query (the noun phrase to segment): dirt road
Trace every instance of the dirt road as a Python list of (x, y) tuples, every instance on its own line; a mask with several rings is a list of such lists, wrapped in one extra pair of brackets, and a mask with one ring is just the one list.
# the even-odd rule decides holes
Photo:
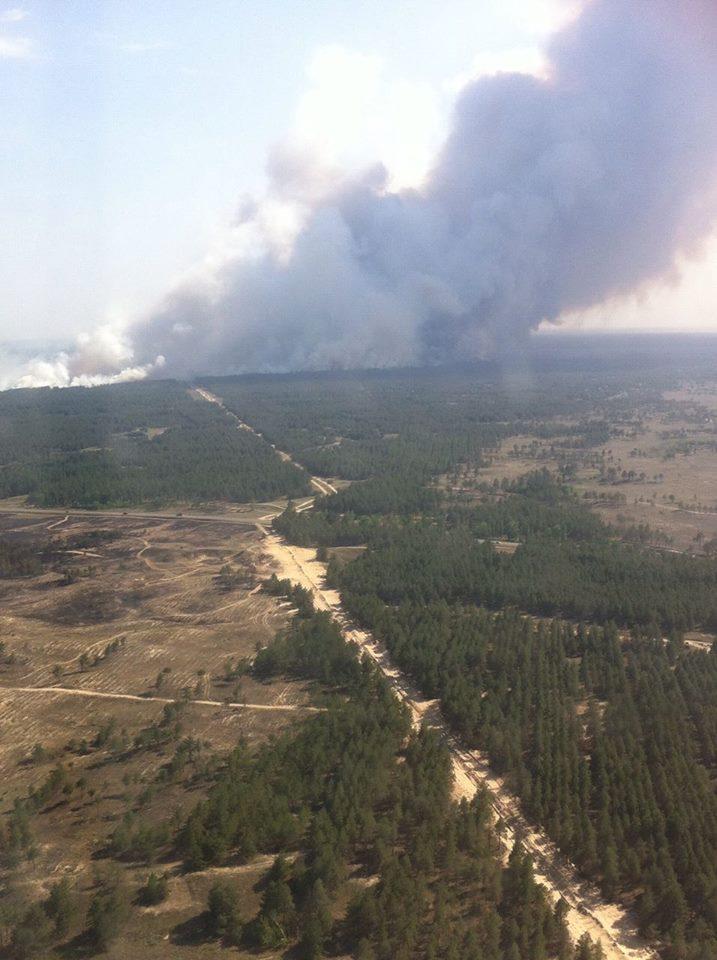
[(372, 658), (388, 679), (397, 695), (408, 705), (414, 724), (427, 723), (439, 731), (448, 745), (453, 757), (456, 796), (471, 798), (480, 784), (490, 792), (496, 816), (502, 823), (501, 836), (507, 854), (518, 835), (533, 858), (536, 879), (545, 886), (554, 900), (563, 897), (569, 905), (567, 920), (571, 935), (575, 941), (586, 932), (603, 946), (606, 960), (657, 960), (658, 955), (638, 936), (633, 918), (617, 905), (605, 902), (594, 886), (580, 879), (571, 863), (561, 855), (550, 840), (531, 826), (521, 813), (519, 801), (491, 771), (486, 757), (478, 751), (465, 749), (449, 731), (436, 701), (426, 701), (391, 661), (386, 650), (367, 632), (359, 629), (349, 622), (341, 607), (339, 593), (325, 587), (325, 566), (315, 560), (315, 550), (291, 546), (261, 525), (256, 525), (265, 538), (265, 547), (279, 569), (279, 575), (311, 591), (316, 607), (332, 613), (347, 638), (355, 643)]
[[(277, 448), (275, 444), (266, 440), (262, 433), (256, 430), (241, 419), (224, 405), (223, 400), (205, 389), (200, 387), (194, 387), (191, 392), (196, 396), (201, 399), (219, 406), (236, 424), (238, 428), (251, 433), (268, 443), (281, 459), (291, 463), (299, 469), (305, 471), (304, 467), (293, 459), (290, 454)], [(310, 482), (319, 493), (326, 495), (336, 493), (337, 489), (328, 481), (320, 477), (310, 476)]]
[[(182, 513), (173, 512), (106, 509), (95, 509), (91, 510), (78, 508), (72, 509), (68, 512), (66, 508), (50, 508), (18, 506), (13, 504), (0, 504), (0, 514), (34, 517), (55, 517), (60, 516), (69, 518), (84, 517), (92, 518), (101, 517), (129, 518), (151, 520), (174, 520), (181, 519), (206, 522), (218, 522), (249, 526), (255, 525), (255, 518), (241, 517), (232, 512), (196, 513), (189, 511)], [(276, 513), (280, 512), (277, 508)]]
[[(176, 703), (176, 699), (154, 696), (143, 696), (124, 693), (55, 686), (0, 686), (0, 698), (5, 691), (19, 693), (39, 693), (140, 702), (156, 702), (165, 704)], [(284, 703), (268, 704), (262, 704), (202, 699), (191, 699), (188, 703), (201, 706), (222, 707), (230, 709), (247, 709), (261, 711), (287, 711), (322, 712), (324, 708), (300, 704), (288, 704)]]

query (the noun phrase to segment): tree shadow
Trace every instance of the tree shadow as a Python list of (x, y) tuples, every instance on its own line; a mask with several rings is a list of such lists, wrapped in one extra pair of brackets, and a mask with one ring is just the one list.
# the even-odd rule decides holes
[(65, 960), (84, 960), (84, 958), (94, 957), (100, 954), (101, 952), (97, 945), (93, 940), (88, 931), (85, 930), (78, 934), (70, 940), (63, 944), (55, 948), (55, 952)]
[(197, 946), (206, 942), (210, 939), (209, 934), (209, 915), (207, 910), (199, 914), (194, 916), (175, 925), (170, 932), (170, 942), (178, 946)]

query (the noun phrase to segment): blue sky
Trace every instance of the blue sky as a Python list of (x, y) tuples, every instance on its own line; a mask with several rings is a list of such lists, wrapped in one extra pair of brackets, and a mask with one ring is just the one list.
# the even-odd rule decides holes
[[(416, 177), (439, 141), (456, 89), (476, 71), (502, 65), (533, 67), (543, 37), (570, 11), (567, 0), (363, 0), (115, 0), (30, 0), (0, 6), (0, 176), (3, 231), (0, 235), (0, 338), (69, 338), (100, 323), (122, 321), (148, 310), (175, 281), (208, 253), (246, 194), (261, 192), (267, 155), (289, 135), (328, 140), (318, 145), (341, 164), (386, 159), (400, 184)], [(690, 272), (689, 293), (661, 290), (621, 309), (626, 325), (641, 325), (647, 308), (666, 321), (686, 295), (688, 306), (715, 285), (717, 256), (710, 253), (710, 268)], [(371, 98), (363, 95), (367, 81), (376, 85)], [(706, 313), (696, 326), (710, 323)]]

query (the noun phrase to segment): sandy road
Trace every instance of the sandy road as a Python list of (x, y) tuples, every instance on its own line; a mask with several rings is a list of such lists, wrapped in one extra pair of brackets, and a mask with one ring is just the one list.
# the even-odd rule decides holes
[(240, 517), (230, 512), (200, 513), (186, 512), (154, 511), (150, 512), (135, 510), (99, 509), (71, 509), (68, 514), (66, 508), (50, 508), (17, 506), (12, 504), (0, 504), (0, 514), (34, 517), (51, 517), (66, 516), (70, 518), (90, 518), (105, 517), (128, 518), (147, 520), (187, 520), (205, 522), (217, 522), (247, 526), (255, 526), (255, 518)]
[(312, 484), (321, 494), (327, 495), (337, 493), (337, 489), (329, 482), (321, 478), (315, 476), (311, 476), (310, 480)]
[(409, 707), (414, 725), (425, 722), (439, 731), (450, 749), (453, 761), (456, 796), (470, 799), (480, 785), (488, 789), (496, 816), (501, 822), (501, 837), (507, 854), (518, 836), (533, 857), (536, 880), (544, 885), (553, 899), (564, 898), (569, 906), (567, 921), (571, 936), (575, 941), (585, 933), (601, 943), (607, 960), (657, 960), (658, 954), (639, 937), (633, 918), (619, 906), (605, 901), (596, 887), (580, 878), (572, 865), (546, 836), (535, 829), (522, 815), (519, 802), (506, 788), (504, 783), (491, 771), (486, 757), (478, 751), (465, 749), (451, 733), (441, 715), (437, 702), (424, 700), (391, 661), (387, 651), (368, 633), (352, 625), (341, 608), (339, 593), (325, 587), (325, 566), (317, 561), (313, 550), (291, 546), (261, 525), (256, 525), (265, 538), (265, 547), (280, 569), (279, 575), (311, 591), (316, 607), (331, 612), (339, 624), (345, 636), (370, 656), (388, 679), (396, 693)]
[(46, 529), (49, 530), (64, 524), (70, 519), (69, 513), (61, 519), (49, 524)]
[[(55, 686), (38, 687), (34, 686), (0, 686), (0, 698), (4, 692), (17, 693), (42, 693), (93, 698), (129, 701), (147, 703), (156, 702), (165, 704), (176, 703), (176, 698), (169, 698), (154, 696), (143, 696), (124, 693), (112, 692)], [(261, 711), (301, 711), (314, 713), (323, 712), (325, 708), (307, 705), (279, 703), (275, 704), (261, 704), (202, 699), (192, 699), (186, 702), (194, 705), (216, 707), (222, 707), (238, 710), (245, 709)]]
[[(292, 458), (290, 454), (277, 448), (275, 444), (267, 440), (261, 433), (239, 418), (237, 414), (228, 409), (221, 398), (200, 387), (194, 387), (192, 392), (201, 399), (219, 406), (236, 424), (238, 428), (251, 433), (268, 443), (281, 459), (292, 464), (300, 470), (305, 471), (304, 467)], [(322, 478), (310, 476), (310, 482), (318, 492), (324, 495), (334, 494), (338, 491), (330, 482)]]

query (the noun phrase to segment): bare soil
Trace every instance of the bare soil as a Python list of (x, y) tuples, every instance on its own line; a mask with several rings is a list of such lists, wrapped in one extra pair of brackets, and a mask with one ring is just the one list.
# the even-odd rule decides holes
[[(313, 711), (306, 684), (284, 680), (260, 684), (248, 676), (226, 679), (227, 664), (252, 658), (292, 616), (289, 606), (261, 592), (258, 585), (272, 570), (258, 530), (228, 522), (205, 523), (185, 518), (147, 520), (130, 517), (0, 516), (0, 535), (29, 543), (38, 552), (52, 549), (41, 576), (0, 581), (0, 637), (5, 645), (0, 671), (0, 817), (8, 814), (15, 800), (42, 784), (60, 763), (73, 787), (31, 818), (35, 854), (13, 870), (0, 870), (0, 896), (12, 905), (45, 896), (52, 881), (68, 876), (84, 904), (92, 894), (97, 869), (105, 868), (104, 846), (123, 816), (131, 809), (147, 824), (167, 824), (172, 832), (211, 785), (211, 771), (242, 737), (259, 743)], [(176, 957), (179, 951), (201, 958), (225, 955), (220, 943), (205, 942), (198, 933), (211, 875), (183, 875), (177, 864), (119, 864), (131, 891), (138, 887), (150, 869), (169, 872), (170, 896), (158, 909), (134, 908), (122, 939), (111, 947), (108, 957)], [(185, 698), (179, 738), (157, 749), (133, 749), (133, 740), (141, 730), (159, 722), (166, 705)], [(200, 760), (175, 779), (160, 776), (184, 736), (200, 742)], [(254, 888), (268, 866), (261, 860), (236, 870), (247, 917), (253, 916), (259, 895)], [(76, 545), (98, 528), (113, 534), (86, 547)], [(217, 575), (228, 564), (237, 584), (226, 590)], [(111, 742), (97, 745), (98, 732), (111, 723)]]

